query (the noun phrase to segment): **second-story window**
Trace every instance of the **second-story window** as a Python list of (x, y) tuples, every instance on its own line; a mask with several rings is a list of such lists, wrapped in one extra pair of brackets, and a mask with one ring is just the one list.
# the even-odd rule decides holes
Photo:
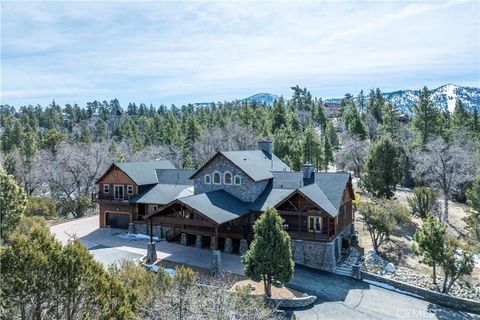
[(224, 175), (224, 183), (229, 185), (232, 184), (232, 174), (228, 172), (227, 171)]
[(208, 174), (204, 176), (204, 183), (207, 184), (211, 184), (211, 176)]
[(132, 195), (133, 193), (133, 185), (127, 185), (127, 194)]
[(108, 193), (110, 192), (109, 185), (110, 184), (104, 184), (103, 187), (103, 191), (104, 193)]
[(221, 178), (220, 173), (216, 172), (213, 175), (213, 183), (216, 184), (220, 184), (221, 182)]

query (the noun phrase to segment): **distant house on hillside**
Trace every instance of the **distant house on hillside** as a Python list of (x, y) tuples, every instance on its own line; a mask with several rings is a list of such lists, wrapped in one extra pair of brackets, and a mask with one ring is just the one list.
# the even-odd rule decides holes
[(330, 118), (335, 118), (339, 116), (340, 104), (338, 103), (326, 103), (324, 104), (325, 108), (325, 112), (327, 117)]
[(300, 172), (295, 172), (272, 153), (272, 142), (260, 141), (257, 150), (231, 151), (219, 151), (196, 171), (176, 169), (168, 160), (114, 163), (97, 182), (98, 186), (97, 202), (99, 206), (100, 227), (112, 226), (147, 233), (147, 224), (151, 221), (155, 235), (186, 245), (192, 244), (199, 248), (223, 249), (227, 253), (244, 253), (253, 239), (253, 226), (257, 218), (269, 207), (276, 208), (284, 220), (284, 227), (291, 237), (291, 247), (296, 263), (322, 269), (334, 271), (342, 249), (348, 247), (352, 229), (352, 201), (354, 197), (350, 173), (316, 173), (313, 165), (305, 164)]

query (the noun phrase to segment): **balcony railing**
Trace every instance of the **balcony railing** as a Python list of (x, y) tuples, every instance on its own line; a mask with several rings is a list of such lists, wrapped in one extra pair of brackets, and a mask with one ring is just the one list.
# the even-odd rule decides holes
[(92, 200), (100, 200), (115, 201), (128, 202), (135, 196), (131, 195), (118, 195), (99, 193), (93, 193), (92, 196)]

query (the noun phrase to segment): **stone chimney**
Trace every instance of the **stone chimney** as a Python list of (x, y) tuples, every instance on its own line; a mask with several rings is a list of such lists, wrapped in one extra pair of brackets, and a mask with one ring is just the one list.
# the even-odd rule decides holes
[(314, 165), (309, 163), (306, 163), (302, 165), (303, 178), (304, 184), (304, 185), (308, 185), (314, 182), (315, 178), (315, 167)]
[(270, 160), (272, 157), (272, 142), (267, 140), (262, 140), (258, 142), (258, 149), (262, 150), (267, 156)]

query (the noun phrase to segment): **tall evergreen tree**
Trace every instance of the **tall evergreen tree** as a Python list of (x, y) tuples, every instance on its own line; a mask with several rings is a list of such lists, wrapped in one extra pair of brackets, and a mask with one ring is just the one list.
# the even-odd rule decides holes
[(245, 274), (255, 281), (263, 281), (266, 296), (271, 298), (271, 288), (272, 284), (278, 288), (290, 281), (293, 275), (294, 265), (290, 244), (290, 237), (283, 227), (283, 220), (274, 208), (268, 208), (260, 217), (256, 222), (254, 226), (254, 238), (249, 249), (242, 258)]
[(390, 198), (394, 195), (397, 185), (401, 178), (401, 163), (399, 150), (390, 137), (385, 137), (376, 141), (370, 148), (366, 158), (362, 179), (362, 183), (365, 189), (377, 197), (383, 197)]
[(16, 226), (26, 207), (27, 199), (25, 192), (16, 183), (13, 176), (7, 174), (0, 165), (0, 238), (0, 242), (4, 242)]
[(439, 120), (440, 115), (438, 110), (433, 104), (430, 97), (430, 93), (427, 87), (425, 87), (420, 91), (419, 102), (413, 107), (412, 127), (416, 133), (417, 137), (417, 144), (423, 148), (427, 143), (429, 139), (439, 133), (439, 129), (438, 126), (440, 119)]

